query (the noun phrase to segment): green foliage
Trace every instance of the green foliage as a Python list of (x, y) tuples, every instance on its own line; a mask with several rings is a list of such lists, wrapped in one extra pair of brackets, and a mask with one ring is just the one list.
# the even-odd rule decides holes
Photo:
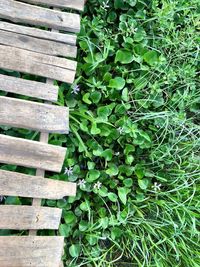
[[(99, 0), (88, 0), (82, 22), (82, 28), (79, 38), (79, 61), (76, 84), (80, 86), (80, 94), (74, 95), (69, 85), (59, 84), (60, 88), (58, 104), (70, 106), (70, 123), (71, 131), (68, 136), (51, 135), (50, 142), (57, 145), (63, 145), (68, 148), (64, 167), (73, 167), (73, 175), (53, 175), (54, 179), (75, 181), (79, 184), (77, 196), (57, 201), (45, 201), (45, 205), (63, 207), (63, 218), (58, 233), (67, 237), (64, 258), (65, 266), (138, 267), (195, 267), (200, 266), (198, 241), (199, 235), (199, 181), (200, 177), (199, 166), (199, 110), (200, 96), (198, 75), (199, 71), (199, 38), (197, 32), (199, 28), (197, 9), (197, 0), (158, 1), (124, 0), (107, 1)], [(31, 139), (37, 139), (38, 135), (29, 131), (2, 127), (2, 132)], [(28, 201), (17, 198), (5, 198), (8, 204), (21, 204)], [(16, 170), (16, 166), (1, 166), (4, 168)], [(27, 172), (24, 168), (19, 171)]]

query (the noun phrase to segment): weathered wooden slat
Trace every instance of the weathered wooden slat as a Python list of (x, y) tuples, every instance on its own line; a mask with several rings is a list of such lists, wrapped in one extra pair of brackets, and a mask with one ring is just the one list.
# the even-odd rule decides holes
[(0, 18), (6, 19), (15, 22), (25, 23), (34, 25), (43, 26), (60, 30), (63, 30), (71, 32), (79, 32), (80, 28), (80, 16), (76, 14), (63, 12), (35, 6), (19, 2), (12, 0), (0, 0)]
[(74, 61), (63, 58), (41, 54), (34, 52), (8, 46), (0, 45), (0, 68), (8, 69), (31, 74), (37, 75), (50, 78), (69, 83), (73, 83), (75, 75), (75, 71), (77, 63)]
[(76, 61), (58, 57), (47, 55), (42, 54), (40, 53), (29, 51), (22, 49), (12, 47), (3, 45), (0, 45), (0, 50), (2, 55), (3, 52), (8, 53), (8, 51), (11, 51), (11, 56), (12, 54), (15, 58), (17, 60), (20, 55), (23, 59), (25, 58), (33, 61), (32, 62), (33, 64), (35, 60), (36, 63), (44, 64), (47, 67), (55, 66), (58, 67), (68, 70), (76, 70), (77, 64), (77, 62)]
[(23, 26), (11, 23), (0, 21), (0, 29), (3, 30), (10, 32), (21, 34), (27, 36), (35, 37), (41, 39), (64, 43), (76, 46), (76, 42), (77, 38), (76, 35), (59, 33), (60, 32), (55, 32), (43, 30), (31, 27)]
[(5, 125), (20, 128), (27, 128), (33, 130), (52, 133), (69, 133), (69, 109), (66, 107), (57, 106), (48, 104), (38, 103), (30, 101), (1, 96), (0, 97), (0, 125)]
[(57, 101), (58, 95), (58, 87), (53, 85), (48, 84), (29, 80), (22, 79), (0, 74), (0, 90), (8, 92), (27, 96), (45, 100), (53, 102)]
[(0, 195), (11, 196), (27, 197), (31, 198), (56, 199), (61, 199), (66, 196), (76, 196), (76, 184), (74, 183), (55, 180), (42, 177), (34, 176), (13, 172), (8, 171), (0, 170)]
[(64, 243), (64, 237), (56, 237), (50, 236), (46, 237), (38, 236), (0, 236), (0, 267), (26, 267), (30, 266), (35, 267), (59, 267), (60, 262), (62, 254)]
[(37, 38), (24, 35), (6, 31), (2, 30), (0, 30), (0, 44), (7, 45), (11, 46), (12, 47), (20, 48), (25, 50), (32, 51), (40, 53), (45, 54), (56, 56), (61, 56), (75, 58), (77, 54), (77, 48), (78, 47), (69, 45), (48, 40), (42, 40)]
[(44, 207), (24, 206), (4, 205), (0, 205), (0, 212), (1, 216), (0, 225), (0, 229), (20, 230), (37, 229), (37, 230), (42, 229), (58, 229), (61, 217), (62, 211), (61, 209), (55, 208)]
[(66, 152), (65, 148), (57, 146), (45, 144), (44, 143), (17, 138), (4, 135), (0, 135), (0, 162), (3, 163), (16, 165), (28, 167), (35, 168), (43, 169), (51, 171), (60, 172), (63, 164)]
[(34, 4), (44, 4), (48, 6), (57, 7), (65, 8), (69, 8), (82, 11), (84, 7), (84, 0), (22, 0), (20, 1)]

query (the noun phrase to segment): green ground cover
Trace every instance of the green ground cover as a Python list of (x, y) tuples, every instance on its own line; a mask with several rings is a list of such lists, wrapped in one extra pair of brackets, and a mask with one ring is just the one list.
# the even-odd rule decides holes
[[(199, 84), (199, 13), (198, 0), (144, 0), (103, 0), (88, 0), (82, 22), (82, 30), (79, 36), (79, 64), (76, 81), (72, 87), (60, 83), (59, 104), (70, 106), (70, 136), (51, 135), (50, 142), (58, 145), (67, 146), (68, 150), (62, 174), (52, 176), (56, 179), (78, 182), (78, 192), (76, 197), (55, 201), (45, 201), (45, 205), (63, 207), (63, 219), (58, 233), (67, 237), (64, 259), (66, 266), (73, 267), (83, 266), (96, 267), (200, 267), (199, 222), (200, 137), (199, 126), (200, 97)], [(3, 133), (37, 140), (38, 135), (28, 131), (1, 127)], [(4, 203), (20, 204), (27, 200), (7, 196)], [(15, 166), (1, 166), (5, 169), (17, 170)], [(47, 234), (56, 234), (51, 231)]]

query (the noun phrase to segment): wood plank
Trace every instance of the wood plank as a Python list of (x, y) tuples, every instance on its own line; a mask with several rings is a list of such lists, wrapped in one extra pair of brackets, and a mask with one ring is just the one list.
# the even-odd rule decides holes
[[(40, 136), (40, 142), (47, 143), (48, 143), (49, 138), (49, 134), (47, 133), (41, 133)], [(42, 199), (34, 198), (32, 202), (32, 205), (35, 206), (40, 206), (41, 204)], [(39, 167), (36, 171), (36, 176), (40, 176), (45, 177), (45, 170), (43, 169), (39, 169)], [(29, 235), (37, 235), (37, 231), (35, 230), (30, 230), (29, 233)], [(46, 81), (47, 84), (52, 84), (54, 80), (48, 79)], [(58, 30), (52, 29), (50, 30), (53, 32), (58, 32)], [(58, 8), (53, 8), (56, 9)]]
[(14, 22), (21, 23), (27, 23), (32, 25), (41, 26), (72, 32), (80, 32), (80, 16), (76, 14), (57, 11), (41, 7), (34, 6), (27, 4), (18, 2), (11, 0), (0, 0), (0, 18), (6, 19)]
[(77, 14), (69, 13), (58, 11), (53, 10), (41, 7), (31, 5), (11, 0), (0, 0), (0, 18), (6, 19), (14, 22), (21, 23), (25, 23), (38, 26), (45, 26), (51, 28), (73, 32), (80, 32), (80, 16)]
[(62, 211), (62, 209), (46, 207), (23, 206), (19, 205), (20, 206), (8, 205), (0, 205), (0, 212), (1, 216), (0, 225), (0, 229), (20, 230), (37, 229), (37, 230), (42, 229), (58, 229), (61, 217)]
[(0, 267), (26, 267), (30, 266), (35, 267), (59, 267), (60, 262), (62, 254), (64, 243), (64, 238), (60, 237), (46, 236), (47, 237), (37, 236), (0, 236)]
[(32, 51), (40, 53), (45, 54), (56, 56), (60, 56), (67, 57), (75, 58), (77, 54), (77, 48), (78, 47), (69, 45), (48, 40), (42, 40), (37, 38), (24, 35), (7, 31), (1, 30), (0, 31), (0, 44), (7, 45), (13, 47), (20, 48), (25, 50)]
[(15, 33), (22, 34), (26, 36), (29, 36), (38, 38), (46, 40), (50, 40), (52, 41), (64, 43), (72, 45), (76, 45), (77, 36), (72, 34), (63, 33), (48, 31), (39, 29), (32, 27), (23, 26), (11, 23), (0, 21), (0, 29), (3, 30)]
[(11, 196), (27, 197), (31, 198), (56, 199), (61, 199), (66, 196), (76, 196), (76, 183), (62, 181), (45, 178), (44, 177), (34, 176), (13, 172), (8, 171), (0, 170), (0, 195)]
[(5, 125), (20, 128), (22, 128), (51, 133), (69, 133), (69, 109), (66, 107), (59, 106), (48, 104), (38, 103), (30, 101), (1, 96), (0, 97), (0, 125)]
[(77, 64), (75, 61), (69, 60), (62, 58), (41, 54), (34, 52), (8, 46), (0, 45), (0, 68), (8, 69), (31, 74), (37, 75), (50, 78), (69, 83), (73, 83), (75, 75), (75, 71)]
[(34, 4), (44, 4), (48, 6), (64, 8), (69, 8), (77, 10), (83, 11), (84, 7), (84, 0), (52, 0), (22, 0), (20, 1)]
[(17, 78), (11, 76), (3, 75), (0, 74), (0, 90), (8, 92), (27, 96), (36, 98), (53, 102), (57, 101), (58, 95), (58, 86), (56, 86), (40, 82), (39, 82)]
[(66, 152), (66, 149), (62, 147), (47, 144), (34, 141), (27, 140), (19, 138), (12, 137), (0, 134), (0, 162), (3, 163), (22, 166), (27, 167), (43, 169), (50, 171), (59, 172), (61, 171), (65, 156)]

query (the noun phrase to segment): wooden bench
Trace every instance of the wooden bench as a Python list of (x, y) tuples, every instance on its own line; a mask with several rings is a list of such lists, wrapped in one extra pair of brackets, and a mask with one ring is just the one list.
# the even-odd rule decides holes
[[(0, 96), (0, 125), (28, 129), (40, 132), (40, 140), (36, 141), (0, 134), (0, 163), (16, 165), (36, 169), (36, 175), (32, 176), (23, 173), (0, 170), (0, 195), (33, 198), (32, 206), (0, 205), (0, 229), (19, 230), (28, 230), (30, 235), (16, 236), (0, 236), (0, 267), (56, 267), (63, 266), (61, 259), (64, 246), (64, 237), (58, 236), (37, 236), (37, 230), (44, 229), (58, 229), (62, 214), (62, 210), (57, 208), (41, 207), (41, 199), (60, 199), (66, 196), (76, 196), (76, 184), (72, 183), (45, 178), (45, 171), (60, 172), (66, 155), (66, 148), (48, 144), (49, 133), (65, 134), (69, 132), (69, 108), (58, 106), (52, 103), (57, 101), (58, 93), (58, 87), (54, 85), (54, 80), (73, 84), (75, 76), (77, 63), (74, 59), (77, 53), (76, 40), (76, 34), (80, 29), (80, 17), (77, 11), (82, 11), (84, 6), (84, 0), (0, 0), (0, 69), (36, 75), (40, 77), (46, 78), (46, 83), (28, 80), (0, 74), (0, 90), (13, 94), (24, 95), (33, 98), (33, 100), (22, 100), (14, 97)], [(37, 98), (40, 102), (34, 101)]]

